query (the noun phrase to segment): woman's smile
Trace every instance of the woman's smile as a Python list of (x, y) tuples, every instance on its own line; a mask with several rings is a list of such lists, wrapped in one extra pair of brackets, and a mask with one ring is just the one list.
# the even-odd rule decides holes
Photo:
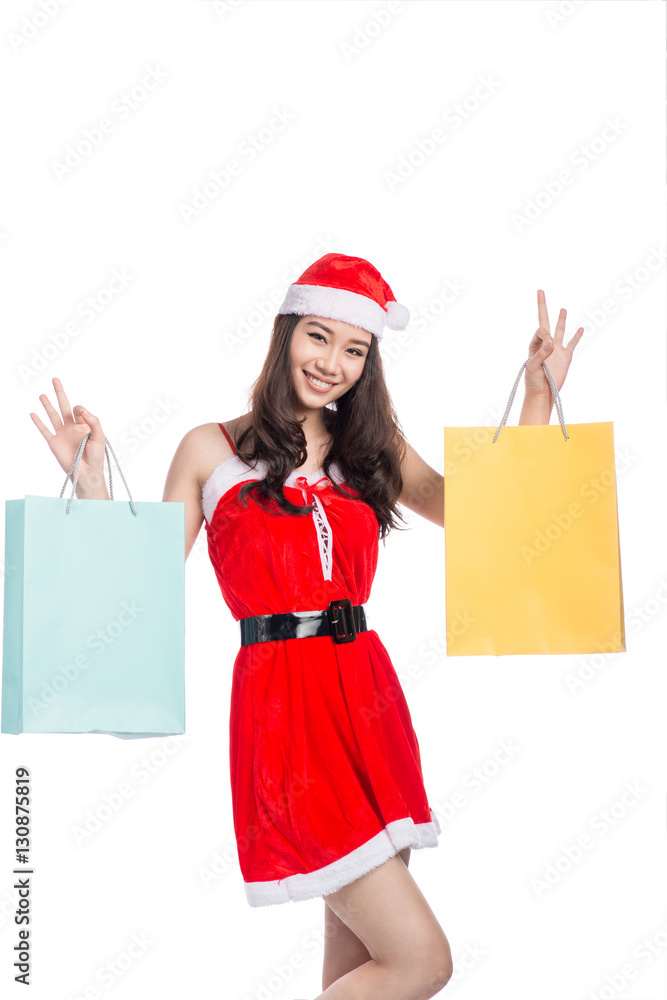
[(311, 387), (321, 392), (326, 392), (333, 388), (337, 383), (326, 380), (319, 379), (317, 376), (304, 369), (304, 373), (306, 377), (306, 380)]

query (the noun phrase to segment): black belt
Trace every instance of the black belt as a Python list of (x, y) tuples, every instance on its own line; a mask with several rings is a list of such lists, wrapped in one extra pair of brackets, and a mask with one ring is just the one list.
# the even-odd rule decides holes
[(363, 605), (353, 606), (349, 599), (332, 600), (327, 609), (316, 611), (271, 614), (246, 617), (239, 621), (241, 632), (241, 645), (265, 641), (326, 635), (330, 635), (335, 643), (353, 642), (357, 633), (368, 630), (365, 613)]

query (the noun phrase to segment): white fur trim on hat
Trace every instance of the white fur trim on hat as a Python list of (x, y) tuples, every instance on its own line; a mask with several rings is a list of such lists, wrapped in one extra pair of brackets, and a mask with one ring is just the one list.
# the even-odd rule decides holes
[(293, 313), (300, 315), (312, 315), (339, 320), (364, 329), (376, 336), (379, 342), (382, 338), (385, 324), (393, 329), (404, 329), (409, 319), (409, 312), (405, 307), (393, 302), (388, 303), (387, 312), (376, 302), (366, 296), (340, 288), (300, 284), (293, 284), (288, 287), (286, 296), (278, 311), (279, 314)]

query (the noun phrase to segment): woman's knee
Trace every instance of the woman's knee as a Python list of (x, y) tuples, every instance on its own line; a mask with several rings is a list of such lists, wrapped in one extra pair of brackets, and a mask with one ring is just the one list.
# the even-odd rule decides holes
[(378, 962), (377, 964), (396, 977), (396, 983), (400, 982), (406, 1000), (429, 1000), (437, 995), (448, 983), (452, 974), (452, 962), (448, 948), (429, 951), (424, 949), (418, 953), (413, 953), (409, 961), (405, 962), (397, 957), (389, 962)]
[(418, 937), (411, 941), (406, 941), (406, 950), (399, 956), (394, 955), (394, 960), (399, 961), (404, 975), (408, 977), (415, 991), (415, 1000), (426, 1000), (441, 991), (452, 976), (453, 968), (451, 952), (447, 938), (434, 917), (433, 924), (423, 926)]
[(363, 942), (372, 958), (381, 965), (401, 972), (412, 980), (440, 982), (440, 989), (450, 977), (452, 969), (451, 952), (444, 932), (405, 864), (396, 855), (359, 879), (325, 898), (332, 910)]
[(451, 951), (447, 939), (443, 936), (443, 940), (434, 944), (425, 966), (429, 988), (433, 988), (433, 993), (428, 996), (434, 995), (444, 988), (451, 978), (453, 970), (453, 965)]

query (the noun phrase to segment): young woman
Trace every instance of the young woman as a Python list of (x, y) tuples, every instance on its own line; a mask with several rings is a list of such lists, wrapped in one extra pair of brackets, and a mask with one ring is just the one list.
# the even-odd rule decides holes
[[(320, 1000), (357, 997), (366, 1000), (426, 1000), (444, 987), (452, 973), (452, 957), (445, 933), (408, 870), (410, 849), (436, 846), (440, 827), (424, 789), (419, 746), (399, 680), (379, 635), (367, 625), (364, 610), (376, 568), (379, 544), (395, 526), (401, 504), (444, 528), (444, 479), (404, 441), (383, 376), (379, 345), (385, 326), (404, 330), (410, 317), (374, 266), (361, 258), (327, 253), (290, 286), (275, 321), (268, 355), (251, 394), (251, 411), (224, 423), (207, 423), (193, 428), (181, 439), (168, 472), (162, 500), (185, 502), (186, 560), (205, 521), (209, 553), (226, 603), (241, 628), (241, 646), (234, 662), (230, 718), (230, 763), (234, 824), (240, 865), (249, 904), (261, 906), (322, 896), (325, 902), (325, 953)], [(82, 498), (109, 498), (104, 479), (104, 433), (97, 417), (78, 405), (72, 411), (59, 379), (53, 378), (60, 414), (45, 395), (39, 397), (54, 428), (52, 434), (35, 413), (30, 414), (63, 469), (68, 473), (81, 437), (90, 432), (80, 466), (76, 495)], [(560, 390), (583, 328), (564, 346), (565, 309), (551, 338), (544, 294), (538, 291), (539, 328), (530, 342), (521, 424), (548, 423), (553, 399), (542, 361), (548, 357), (553, 379)]]

